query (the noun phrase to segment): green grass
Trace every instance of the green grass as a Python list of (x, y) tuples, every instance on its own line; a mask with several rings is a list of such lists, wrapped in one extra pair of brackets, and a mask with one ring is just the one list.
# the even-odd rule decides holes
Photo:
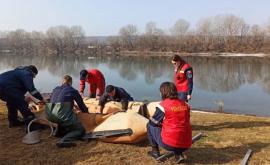
[[(270, 164), (270, 118), (262, 117), (236, 115), (216, 113), (192, 113), (191, 116), (193, 135), (201, 132), (205, 135), (201, 140), (195, 143), (186, 153), (188, 157), (186, 164), (230, 164), (234, 165), (240, 163), (248, 149), (253, 149), (253, 154), (248, 164), (255, 164), (253, 165)], [(80, 165), (89, 164), (154, 164), (158, 163), (147, 155), (149, 148), (147, 140), (136, 145), (104, 143), (96, 140), (88, 142), (79, 141), (77, 147), (70, 149), (58, 149), (55, 145), (58, 139), (54, 137), (48, 139), (49, 130), (42, 130), (42, 142), (35, 145), (26, 145), (21, 142), (24, 135), (24, 127), (8, 129), (7, 112), (3, 102), (0, 102), (0, 164), (69, 164), (76, 164)], [(167, 161), (163, 164), (174, 164), (174, 159), (172, 158)]]

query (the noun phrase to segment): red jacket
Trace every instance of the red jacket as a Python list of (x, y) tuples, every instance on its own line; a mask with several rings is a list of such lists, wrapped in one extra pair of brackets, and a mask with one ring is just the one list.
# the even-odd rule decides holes
[(104, 93), (105, 89), (105, 80), (103, 75), (99, 70), (95, 69), (90, 69), (92, 70), (88, 70), (88, 76), (86, 80), (80, 80), (80, 92), (83, 92), (85, 88), (85, 82), (89, 83), (90, 87), (89, 86), (89, 91), (90, 95), (92, 93), (96, 93), (96, 95), (100, 96)]
[(189, 105), (182, 101), (178, 99), (166, 99), (159, 104), (164, 108), (165, 114), (162, 125), (161, 136), (163, 143), (176, 148), (190, 148), (192, 143), (192, 133), (190, 123), (190, 109)]
[(191, 69), (187, 72), (190, 72), (191, 76), (192, 76), (192, 71), (191, 66), (187, 63), (185, 63), (181, 68), (181, 66), (177, 68), (175, 68), (174, 78), (176, 87), (177, 87), (177, 91), (180, 92), (188, 92), (190, 95), (192, 91), (192, 86), (194, 86), (189, 84), (192, 83), (194, 82), (188, 82), (191, 81), (192, 79), (192, 77), (191, 78), (191, 80), (188, 79), (186, 75), (187, 69)]

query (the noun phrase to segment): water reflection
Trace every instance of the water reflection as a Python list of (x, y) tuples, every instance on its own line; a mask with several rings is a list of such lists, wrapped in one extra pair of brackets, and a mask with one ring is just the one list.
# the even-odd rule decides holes
[[(172, 81), (172, 67), (170, 64), (170, 59), (165, 57), (130, 57), (100, 58), (96, 58), (89, 60), (86, 58), (58, 57), (34, 56), (19, 56), (11, 55), (9, 56), (1, 56), (0, 69), (1, 70), (8, 68), (14, 68), (21, 65), (33, 64), (37, 65), (40, 70), (48, 70), (52, 75), (61, 76), (64, 74), (68, 73), (72, 75), (77, 75), (81, 69), (90, 67), (95, 68), (102, 64), (108, 67), (109, 70), (117, 70), (122, 78), (131, 81), (137, 80), (138, 74), (144, 74), (145, 82), (148, 84), (153, 84), (157, 78), (163, 77), (167, 77)], [(270, 61), (269, 59), (249, 57), (231, 58), (218, 58), (196, 57), (184, 58), (194, 67), (194, 81), (196, 86), (201, 89), (214, 92), (227, 92), (238, 89), (241, 85), (246, 83), (250, 84), (257, 83), (261, 84), (264, 91), (270, 94)]]
[[(49, 73), (44, 81), (49, 81), (55, 77), (61, 78), (64, 74), (70, 74), (76, 81), (74, 87), (78, 86), (79, 71), (84, 68), (99, 68), (104, 73), (107, 83), (120, 85), (130, 90), (136, 98), (146, 97), (151, 100), (158, 100), (160, 97), (158, 91), (160, 83), (164, 81), (172, 81), (173, 73), (173, 66), (171, 65), (169, 57), (118, 57), (96, 58), (90, 59), (86, 58), (33, 56), (19, 56), (13, 55), (5, 56), (1, 55), (0, 58), (0, 72), (22, 65), (27, 65), (32, 64), (37, 65), (40, 71), (45, 71)], [(269, 97), (270, 91), (270, 59), (266, 58), (243, 57), (233, 58), (218, 58), (196, 57), (188, 57), (184, 58), (194, 67), (194, 94), (193, 101), (191, 103), (198, 107), (209, 107), (210, 102), (214, 99), (225, 99), (225, 108), (232, 109), (236, 108), (227, 106), (231, 104), (236, 104), (229, 100), (233, 97), (236, 101), (238, 96), (245, 97), (245, 91), (249, 91), (249, 88), (258, 88), (267, 93), (267, 96), (263, 96), (263, 93), (256, 89), (256, 97)], [(226, 101), (225, 94), (235, 92), (236, 92)], [(52, 85), (52, 83), (44, 83), (41, 85)], [(266, 109), (267, 104), (264, 104), (262, 109)], [(255, 85), (246, 87), (245, 85)], [(205, 101), (197, 101), (200, 99)], [(53, 87), (46, 87), (51, 89)], [(222, 96), (218, 94), (223, 94)]]
[(269, 87), (270, 80), (269, 77), (270, 66), (269, 68), (270, 61), (269, 59), (249, 57), (241, 58), (236, 58), (188, 58), (189, 62), (194, 66), (195, 78), (195, 82), (198, 87), (207, 91), (218, 92), (229, 92), (238, 89), (241, 85), (246, 84), (261, 83), (264, 90), (270, 94)]

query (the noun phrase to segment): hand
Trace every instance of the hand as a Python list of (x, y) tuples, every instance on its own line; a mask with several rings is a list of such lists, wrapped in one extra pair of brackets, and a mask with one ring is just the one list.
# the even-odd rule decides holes
[(84, 97), (84, 96), (83, 92), (79, 92), (79, 94), (82, 96), (80, 97)]
[(187, 95), (187, 100), (190, 100), (191, 99), (191, 95)]
[(43, 98), (42, 100), (42, 104), (43, 103), (45, 104), (49, 101)]

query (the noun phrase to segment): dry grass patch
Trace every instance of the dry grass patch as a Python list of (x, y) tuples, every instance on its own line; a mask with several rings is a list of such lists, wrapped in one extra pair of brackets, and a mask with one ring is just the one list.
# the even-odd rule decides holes
[[(200, 113), (192, 113), (191, 117), (193, 132), (193, 136), (199, 132), (203, 132), (205, 135), (200, 141), (196, 142), (190, 150), (186, 154), (188, 158), (187, 164), (239, 164), (249, 148), (254, 151), (249, 164), (270, 164), (270, 145), (270, 118), (224, 114)], [(4, 103), (0, 101), (0, 160), (0, 164), (47, 164), (79, 164), (77, 165), (91, 164), (156, 164), (156, 161), (146, 155), (149, 149), (147, 140), (136, 145), (120, 144), (113, 144), (96, 141), (86, 142), (82, 141), (78, 142), (78, 146), (71, 149), (58, 149), (55, 145), (57, 138), (46, 138), (49, 134), (49, 130), (42, 130), (42, 142), (35, 145), (26, 145), (20, 142), (25, 134), (23, 127), (8, 129), (7, 112)], [(174, 164), (173, 158), (163, 164)]]

